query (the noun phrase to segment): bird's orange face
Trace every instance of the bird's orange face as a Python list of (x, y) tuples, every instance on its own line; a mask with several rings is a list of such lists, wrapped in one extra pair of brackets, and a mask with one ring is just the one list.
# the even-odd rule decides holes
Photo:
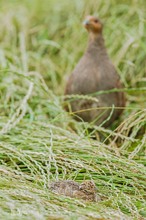
[(84, 22), (83, 23), (84, 27), (90, 32), (96, 33), (100, 33), (102, 30), (102, 24), (98, 18), (94, 16), (89, 16), (91, 15), (87, 16)]

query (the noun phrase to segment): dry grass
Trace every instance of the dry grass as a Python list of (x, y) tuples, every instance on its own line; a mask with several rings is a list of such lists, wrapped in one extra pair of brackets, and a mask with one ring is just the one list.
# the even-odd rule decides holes
[[(0, 17), (1, 21), (0, 34), (1, 45), (0, 54), (0, 170), (0, 195), (1, 199), (0, 212), (1, 219), (90, 219), (146, 219), (146, 137), (145, 133), (146, 123), (146, 104), (145, 100), (146, 90), (146, 65), (145, 58), (146, 44), (146, 19), (145, 0), (128, 0), (93, 1), (80, 0), (68, 1), (46, 0), (1, 1)], [(106, 129), (82, 122), (77, 122), (67, 113), (63, 109), (63, 94), (66, 78), (71, 72), (84, 50), (87, 40), (87, 34), (81, 26), (81, 22), (84, 16), (91, 13), (98, 14), (105, 24), (104, 34), (110, 57), (118, 70), (124, 84), (127, 95), (127, 105), (121, 118), (110, 128)], [(55, 179), (72, 179), (78, 181), (86, 179), (93, 179), (98, 187), (98, 192), (103, 199), (100, 203), (86, 203), (82, 201), (55, 195), (48, 191), (48, 184)]]

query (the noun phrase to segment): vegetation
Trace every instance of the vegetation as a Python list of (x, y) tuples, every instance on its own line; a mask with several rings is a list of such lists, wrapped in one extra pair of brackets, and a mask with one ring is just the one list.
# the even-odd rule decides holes
[[(0, 30), (1, 47), (0, 52), (0, 200), (0, 219), (68, 219), (142, 219), (146, 219), (146, 137), (145, 133), (146, 123), (146, 27), (146, 5), (145, 0), (108, 0), (89, 0), (76, 0), (72, 1), (66, 0), (30, 0), (16, 0), (8, 1), (0, 0), (1, 9), (0, 16), (1, 23)], [(76, 122), (63, 108), (63, 95), (66, 78), (71, 72), (84, 51), (87, 43), (87, 34), (81, 24), (84, 17), (89, 14), (99, 15), (104, 24), (104, 35), (108, 52), (120, 75), (124, 84), (127, 97), (127, 105), (122, 116), (114, 125), (107, 129), (83, 122)], [(104, 199), (97, 203), (90, 203), (53, 194), (48, 189), (48, 183), (58, 179), (70, 179), (80, 182), (85, 179), (93, 179), (98, 187), (98, 193)]]

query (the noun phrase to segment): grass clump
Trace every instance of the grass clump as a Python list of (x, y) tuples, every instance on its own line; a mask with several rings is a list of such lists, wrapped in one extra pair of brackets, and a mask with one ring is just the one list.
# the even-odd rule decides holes
[[(114, 0), (106, 1), (68, 1), (46, 0), (2, 1), (0, 14), (1, 22), (0, 38), (1, 42), (0, 57), (0, 176), (0, 195), (1, 199), (0, 212), (0, 219), (112, 219), (146, 219), (146, 138), (145, 134), (146, 120), (146, 104), (145, 100), (146, 88), (145, 42), (146, 30), (145, 1), (123, 0), (118, 2)], [(81, 26), (81, 22), (86, 14), (98, 14), (105, 24), (104, 33), (106, 43), (110, 57), (118, 70), (124, 84), (127, 97), (127, 105), (121, 118), (111, 128), (107, 129), (83, 122), (77, 122), (67, 113), (62, 109), (63, 102), (62, 98), (66, 79), (84, 51), (87, 40), (87, 34)], [(86, 203), (82, 201), (52, 194), (48, 189), (48, 184), (52, 181), (60, 179), (70, 179), (80, 182), (85, 179), (93, 179), (98, 187), (98, 193), (104, 199), (98, 203)]]

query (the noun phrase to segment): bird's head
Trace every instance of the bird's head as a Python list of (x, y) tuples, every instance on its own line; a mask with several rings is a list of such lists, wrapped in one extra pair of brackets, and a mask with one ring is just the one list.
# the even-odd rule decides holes
[(89, 31), (87, 32), (93, 32), (91, 33), (97, 34), (102, 32), (102, 23), (101, 22), (97, 17), (89, 15), (90, 16), (87, 16), (83, 23), (84, 27)]
[(82, 191), (86, 192), (95, 193), (97, 190), (95, 183), (91, 180), (86, 180), (80, 184), (79, 189)]

